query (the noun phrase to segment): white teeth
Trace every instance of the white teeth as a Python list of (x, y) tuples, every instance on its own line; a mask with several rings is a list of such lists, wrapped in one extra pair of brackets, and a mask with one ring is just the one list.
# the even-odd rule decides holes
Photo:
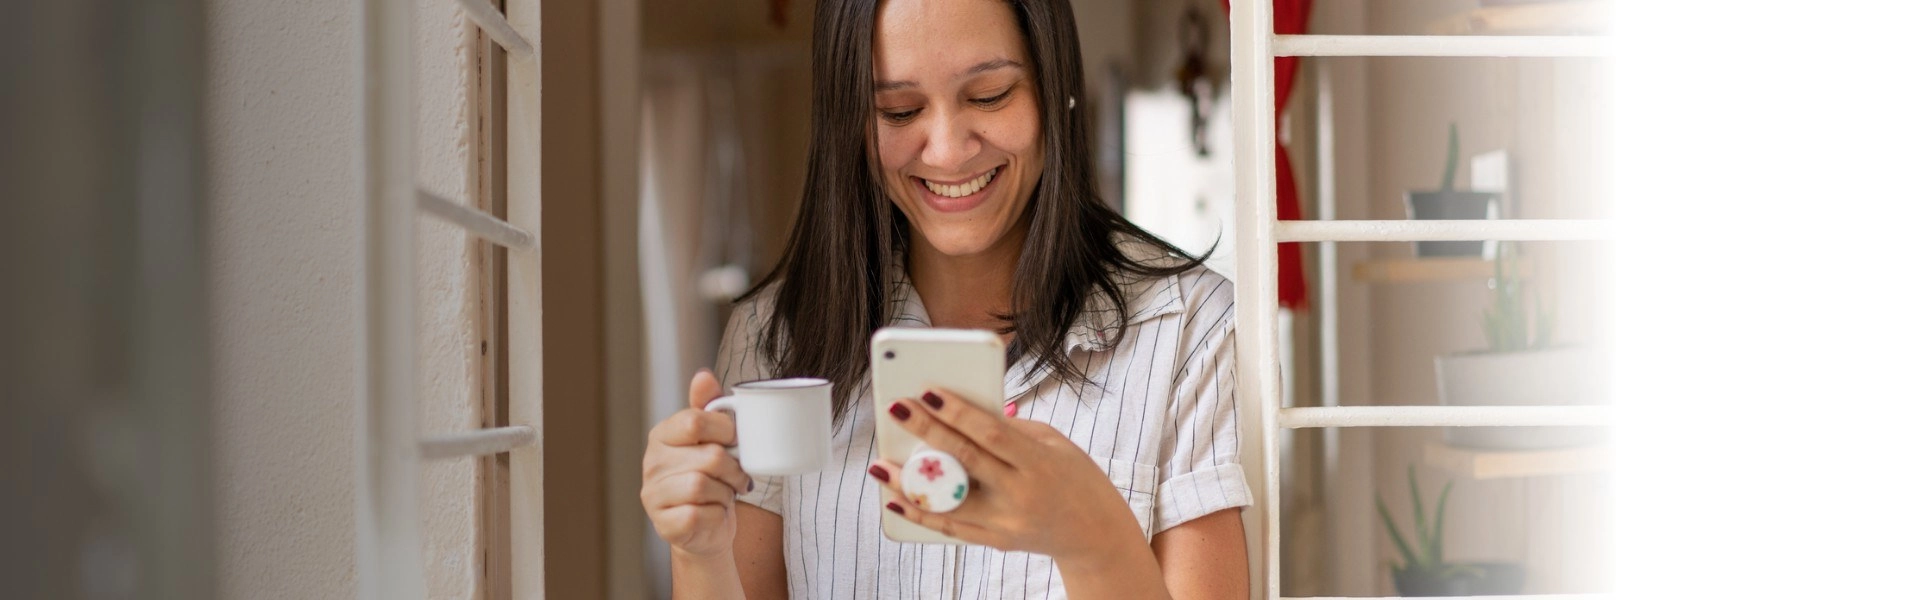
[(928, 189), (939, 195), (952, 198), (966, 197), (975, 193), (989, 184), (999, 169), (995, 168), (975, 179), (964, 183), (951, 185), (935, 183), (930, 181), (922, 180)]

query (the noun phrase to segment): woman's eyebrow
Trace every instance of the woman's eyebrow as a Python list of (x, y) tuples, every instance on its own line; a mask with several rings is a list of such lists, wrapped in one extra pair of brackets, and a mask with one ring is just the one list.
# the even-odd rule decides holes
[[(972, 76), (991, 71), (1007, 68), (1024, 68), (1023, 63), (1005, 58), (998, 58), (976, 64), (965, 71), (961, 76)], [(882, 80), (875, 83), (875, 92), (885, 92), (906, 89), (918, 88), (919, 84), (915, 81), (899, 80)]]

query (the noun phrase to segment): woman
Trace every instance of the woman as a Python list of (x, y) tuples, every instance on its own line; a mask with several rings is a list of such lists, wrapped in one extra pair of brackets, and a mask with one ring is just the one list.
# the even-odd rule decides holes
[[(671, 546), (676, 597), (909, 597), (1244, 598), (1249, 584), (1239, 508), (1249, 503), (1234, 422), (1232, 286), (1188, 256), (1127, 223), (1094, 196), (1085, 110), (1074, 109), (1084, 90), (1075, 24), (1067, 0), (820, 0), (815, 21), (812, 137), (808, 178), (795, 231), (780, 263), (736, 308), (722, 344), (718, 378), (704, 370), (690, 382), (690, 405), (651, 432), (641, 497), (657, 529)], [(734, 441), (727, 415), (699, 411), (727, 383), (804, 374), (836, 383), (834, 460), (825, 473), (781, 478), (750, 478), (722, 450)], [(871, 332), (888, 325), (986, 329), (1000, 332), (1010, 346), (1005, 421), (963, 400), (939, 395), (889, 400), (885, 412), (875, 412), (865, 369)], [(977, 488), (953, 513), (929, 514), (900, 499), (896, 465), (874, 460), (874, 422), (894, 418), (923, 441), (961, 458)], [(882, 509), (977, 545), (896, 544), (881, 535)]]

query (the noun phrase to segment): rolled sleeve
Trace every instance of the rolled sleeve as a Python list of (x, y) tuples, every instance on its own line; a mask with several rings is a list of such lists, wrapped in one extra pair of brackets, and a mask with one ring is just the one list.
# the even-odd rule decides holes
[(1235, 390), (1236, 376), (1232, 297), (1230, 293), (1212, 295), (1213, 302), (1203, 302), (1188, 312), (1193, 316), (1186, 333), (1185, 353), (1174, 386), (1174, 402), (1169, 408), (1169, 425), (1162, 433), (1161, 473), (1153, 534), (1221, 510), (1251, 505), (1251, 491), (1239, 461), (1240, 447)]
[(784, 516), (784, 492), (785, 476), (750, 476), (754, 484), (751, 491), (736, 496), (737, 501), (753, 505), (778, 515)]
[(1247, 506), (1252, 503), (1250, 489), (1246, 481), (1242, 467), (1238, 463), (1213, 465), (1169, 480), (1159, 486), (1157, 497), (1160, 501), (1157, 507), (1155, 534), (1192, 520), (1222, 510)]

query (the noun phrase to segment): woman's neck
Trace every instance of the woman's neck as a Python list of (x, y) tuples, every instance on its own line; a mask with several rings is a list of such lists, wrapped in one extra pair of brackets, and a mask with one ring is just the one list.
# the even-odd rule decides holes
[(1023, 244), (1024, 232), (1017, 228), (985, 252), (964, 256), (951, 256), (940, 253), (920, 235), (913, 236), (906, 263), (908, 274), (926, 309), (932, 326), (946, 328), (986, 329), (997, 332), (1007, 326), (1007, 322), (997, 317), (1011, 312), (1013, 277)]

